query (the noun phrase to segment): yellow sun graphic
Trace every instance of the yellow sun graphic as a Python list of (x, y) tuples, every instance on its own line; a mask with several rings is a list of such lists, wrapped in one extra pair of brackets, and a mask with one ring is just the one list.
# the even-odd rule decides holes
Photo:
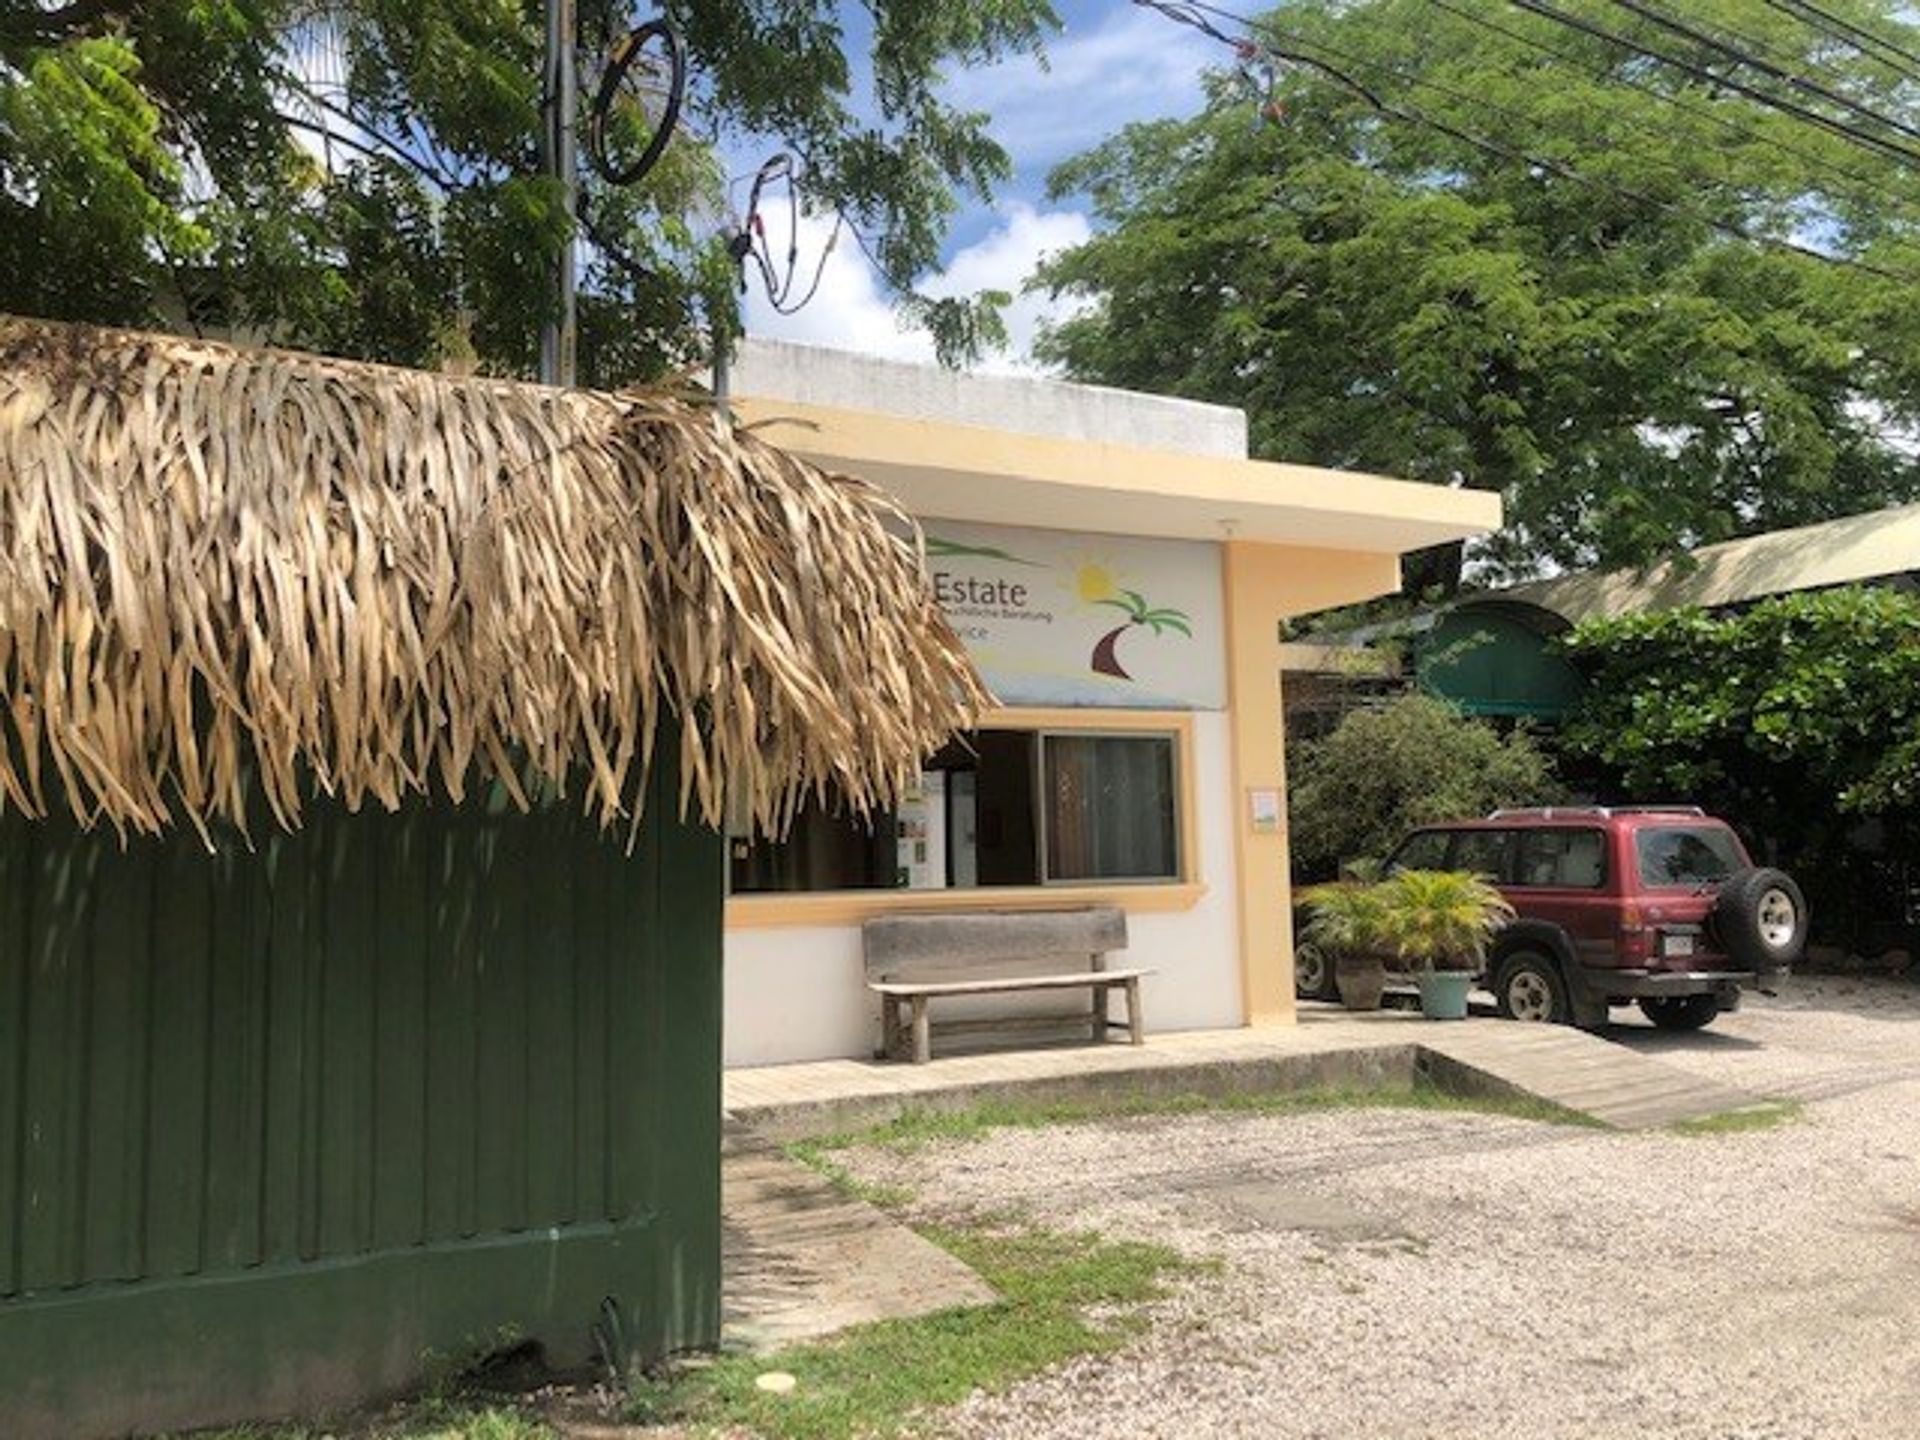
[(1090, 604), (1115, 598), (1118, 592), (1112, 573), (1106, 565), (1090, 562), (1083, 564), (1078, 568), (1075, 585), (1077, 596), (1082, 602)]

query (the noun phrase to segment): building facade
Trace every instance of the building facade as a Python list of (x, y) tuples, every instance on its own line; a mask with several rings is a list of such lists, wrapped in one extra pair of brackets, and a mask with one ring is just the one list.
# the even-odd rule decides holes
[(1238, 410), (1041, 379), (972, 376), (781, 343), (748, 342), (731, 377), (734, 408), (766, 438), (816, 463), (880, 485), (923, 527), (937, 598), (999, 702), (974, 734), (927, 759), (916, 792), (894, 812), (859, 818), (819, 796), (780, 841), (730, 835), (725, 940), (725, 1057), (734, 1066), (872, 1054), (878, 1035), (878, 1006), (864, 985), (860, 923), (898, 911), (1045, 909), (1114, 902), (1129, 913), (1129, 964), (1152, 966), (1143, 1002), (1149, 1030), (1215, 1028), (1293, 1019), (1280, 647), (1284, 619), (1395, 591), (1402, 553), (1489, 530), (1500, 521), (1496, 496), (1246, 458), (1246, 419)]

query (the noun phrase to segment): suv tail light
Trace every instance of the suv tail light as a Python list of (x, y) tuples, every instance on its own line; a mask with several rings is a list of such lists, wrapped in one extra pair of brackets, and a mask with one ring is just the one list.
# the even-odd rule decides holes
[(1629, 904), (1622, 909), (1618, 935), (1618, 951), (1622, 961), (1644, 961), (1651, 958), (1653, 951), (1653, 930), (1646, 922), (1639, 907)]

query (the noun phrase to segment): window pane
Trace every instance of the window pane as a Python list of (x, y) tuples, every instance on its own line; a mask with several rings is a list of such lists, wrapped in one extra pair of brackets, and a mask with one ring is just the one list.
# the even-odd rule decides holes
[(1710, 826), (1639, 831), (1636, 842), (1641, 882), (1649, 886), (1701, 885), (1724, 880), (1740, 867), (1739, 853), (1730, 831)]
[(1456, 835), (1449, 868), (1491, 878), (1497, 882), (1505, 882), (1512, 832), (1472, 830), (1460, 832)]
[(1516, 883), (1522, 887), (1595, 889), (1602, 885), (1605, 877), (1604, 837), (1598, 830), (1532, 830), (1521, 833)]
[(1389, 868), (1396, 871), (1406, 869), (1439, 869), (1444, 867), (1449, 836), (1448, 832), (1440, 831), (1419, 832), (1406, 840), (1392, 857)]
[(1045, 794), (1046, 878), (1051, 881), (1177, 878), (1179, 873), (1173, 743), (1168, 737), (1050, 735), (1045, 738)]
[(731, 890), (736, 894), (906, 888), (926, 890), (1036, 884), (1040, 881), (1035, 821), (1037, 739), (1032, 732), (984, 731), (958, 740), (927, 760), (919, 781), (897, 811), (877, 812), (869, 822), (809, 799), (784, 840), (777, 842), (737, 835), (730, 840)]
[(796, 817), (785, 839), (779, 842), (738, 837), (731, 840), (731, 888), (734, 893), (819, 891), (894, 888), (901, 883), (896, 815), (889, 811), (876, 812), (870, 821), (830, 811), (811, 801)]

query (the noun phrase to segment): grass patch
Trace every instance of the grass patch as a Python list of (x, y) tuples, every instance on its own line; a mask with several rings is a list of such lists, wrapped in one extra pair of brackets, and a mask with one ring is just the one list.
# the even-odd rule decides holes
[[(1036, 1230), (929, 1229), (923, 1233), (980, 1273), (1003, 1297), (995, 1304), (858, 1327), (830, 1340), (794, 1347), (772, 1356), (733, 1356), (635, 1392), (631, 1420), (746, 1430), (777, 1440), (834, 1440), (899, 1434), (924, 1408), (955, 1404), (977, 1389), (995, 1391), (1076, 1357), (1112, 1350), (1140, 1331), (1138, 1307), (1161, 1295), (1167, 1275), (1192, 1268), (1169, 1247)], [(755, 1379), (769, 1370), (785, 1371), (798, 1381), (792, 1393), (777, 1396), (757, 1389)]]
[(329, 1424), (250, 1425), (209, 1432), (195, 1432), (191, 1440), (559, 1440), (559, 1433), (539, 1419), (511, 1405), (429, 1399), (410, 1404), (385, 1415)]
[(903, 1187), (884, 1185), (866, 1181), (854, 1175), (833, 1154), (834, 1150), (844, 1149), (856, 1142), (835, 1137), (791, 1142), (784, 1147), (788, 1156), (815, 1170), (845, 1194), (885, 1210), (897, 1210), (909, 1204), (913, 1198), (912, 1192)]
[(1765, 1131), (1799, 1122), (1804, 1116), (1804, 1108), (1799, 1101), (1769, 1101), (1761, 1104), (1737, 1108), (1690, 1120), (1677, 1122), (1668, 1128), (1671, 1133), (1689, 1136), (1710, 1136)]
[(832, 1157), (833, 1152), (865, 1145), (909, 1153), (935, 1141), (973, 1142), (1003, 1128), (1029, 1128), (1121, 1118), (1207, 1114), (1289, 1115), (1376, 1108), (1492, 1114), (1563, 1125), (1596, 1126), (1591, 1118), (1541, 1100), (1522, 1097), (1468, 1096), (1445, 1090), (1425, 1080), (1379, 1087), (1323, 1087), (1216, 1094), (1123, 1092), (1088, 1100), (1019, 1099), (988, 1101), (957, 1110), (911, 1108), (892, 1119), (867, 1128), (836, 1133), (790, 1144), (787, 1153), (847, 1187), (859, 1186)]

